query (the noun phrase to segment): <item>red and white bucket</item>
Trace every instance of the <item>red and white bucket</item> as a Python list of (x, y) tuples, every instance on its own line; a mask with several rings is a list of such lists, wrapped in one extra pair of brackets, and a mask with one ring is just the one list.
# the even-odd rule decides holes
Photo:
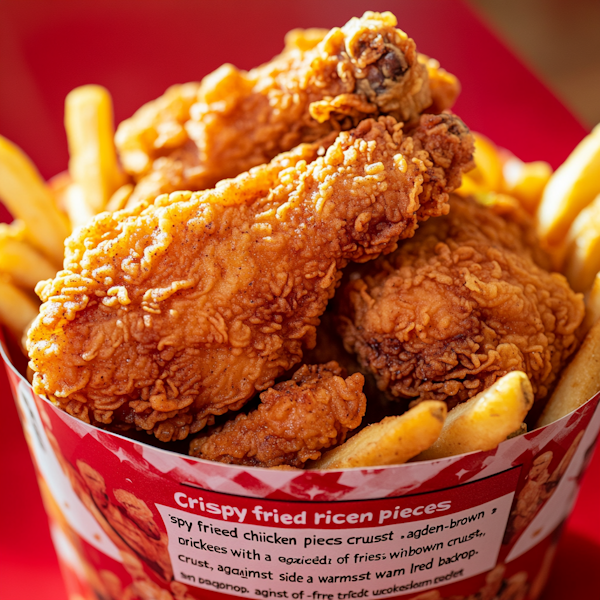
[(330, 471), (269, 470), (212, 463), (153, 447), (88, 425), (68, 415), (33, 393), (31, 386), (10, 363), (4, 347), (2, 355), (37, 472), (54, 541), (71, 598), (118, 600), (176, 600), (240, 598), (284, 598), (319, 600), (367, 598), (521, 600), (538, 598), (547, 579), (561, 528), (572, 507), (600, 429), (599, 393), (575, 412), (552, 424), (504, 442), (497, 449), (433, 461), (377, 468)]

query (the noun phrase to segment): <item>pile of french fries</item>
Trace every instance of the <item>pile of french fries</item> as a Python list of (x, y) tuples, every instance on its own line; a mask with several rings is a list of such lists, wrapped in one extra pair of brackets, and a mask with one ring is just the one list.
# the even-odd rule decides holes
[[(74, 89), (65, 100), (65, 123), (70, 155), (68, 172), (45, 182), (29, 158), (16, 146), (0, 135), (0, 197), (16, 220), (9, 224), (0, 224), (0, 321), (20, 340), (39, 311), (35, 291), (38, 282), (55, 276), (62, 263), (65, 237), (100, 212), (123, 209), (134, 187), (120, 168), (115, 146), (112, 101), (107, 89), (92, 85)], [(551, 256), (556, 270), (564, 272), (574, 290), (585, 293), (587, 313), (582, 335), (587, 334), (578, 353), (564, 371), (536, 426), (546, 425), (574, 411), (600, 390), (600, 125), (584, 139), (555, 174), (546, 162), (525, 163), (476, 133), (475, 168), (465, 176), (458, 194), (474, 196), (484, 202), (518, 204), (535, 218), (541, 243)], [(491, 450), (506, 439), (527, 431), (524, 421), (533, 404), (532, 386), (524, 373), (516, 371), (506, 375), (478, 395), (448, 412), (445, 402), (423, 401), (401, 416), (388, 417), (365, 428), (342, 445), (323, 454), (311, 467), (319, 469), (371, 467), (442, 458), (470, 452)]]
[(21, 338), (38, 312), (39, 303), (34, 292), (37, 282), (54, 277), (62, 265), (65, 239), (73, 230), (104, 210), (116, 210), (122, 208), (133, 188), (120, 168), (115, 148), (112, 100), (107, 90), (99, 86), (89, 85), (74, 89), (67, 97), (65, 105), (65, 121), (70, 157), (68, 173), (61, 174), (46, 183), (30, 159), (14, 144), (0, 135), (0, 198), (16, 220), (9, 224), (0, 223), (0, 320), (17, 339)]

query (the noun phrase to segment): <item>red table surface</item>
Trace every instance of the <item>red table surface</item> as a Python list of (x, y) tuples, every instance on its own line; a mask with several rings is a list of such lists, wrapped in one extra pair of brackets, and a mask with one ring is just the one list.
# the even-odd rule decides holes
[[(33, 159), (45, 178), (66, 169), (68, 154), (62, 123), (64, 97), (73, 87), (88, 83), (104, 84), (113, 94), (117, 122), (127, 117), (143, 103), (160, 95), (169, 84), (199, 79), (226, 61), (245, 69), (266, 61), (281, 49), (284, 32), (295, 27), (342, 25), (348, 18), (368, 10), (392, 10), (423, 53), (434, 56), (462, 81), (463, 91), (455, 109), (472, 129), (483, 133), (525, 160), (547, 160), (556, 168), (587, 132), (563, 106), (462, 2), (446, 0), (378, 1), (366, 2), (359, 0), (286, 2), (271, 0), (204, 2), (197, 0), (108, 0), (77, 3), (65, 0), (3, 0), (0, 4), (0, 133), (20, 145)], [(62, 600), (66, 598), (33, 470), (4, 373), (0, 374), (2, 429), (0, 447), (0, 600)], [(544, 600), (600, 599), (596, 572), (600, 563), (600, 518), (597, 511), (600, 494), (600, 456), (595, 457), (584, 480), (579, 498), (567, 526)], [(9, 216), (0, 206), (0, 221)]]

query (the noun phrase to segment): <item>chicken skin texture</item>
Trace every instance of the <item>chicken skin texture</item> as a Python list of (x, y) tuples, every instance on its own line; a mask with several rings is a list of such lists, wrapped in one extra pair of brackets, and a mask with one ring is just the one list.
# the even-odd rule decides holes
[(536, 400), (546, 396), (559, 371), (579, 344), (575, 333), (584, 316), (583, 296), (573, 293), (563, 275), (543, 270), (534, 259), (541, 260), (539, 249), (532, 248), (533, 235), (524, 235), (525, 223), (497, 214), (493, 208), (480, 205), (474, 200), (452, 196), (449, 215), (428, 222), (393, 254), (368, 266), (363, 273), (353, 273), (343, 292), (338, 327), (347, 350), (355, 352), (363, 365), (375, 374), (379, 388), (398, 398), (445, 400), (451, 407), (482, 391), (508, 372), (521, 369), (530, 377)]
[(324, 365), (303, 365), (293, 376), (291, 380), (277, 384), (260, 395), (261, 403), (257, 409), (247, 414), (240, 414), (222, 426), (193, 440), (190, 445), (190, 454), (205, 459), (234, 464), (264, 467), (271, 467), (283, 465), (302, 467), (306, 461), (319, 458), (322, 450), (343, 442), (348, 431), (359, 426), (366, 409), (366, 397), (362, 392), (364, 378), (359, 372), (344, 379), (344, 371), (334, 360)]
[[(342, 29), (293, 31), (288, 34), (284, 51), (267, 64), (247, 72), (241, 71), (230, 65), (222, 66), (199, 83), (190, 83), (172, 87), (160, 98), (147, 104), (119, 126), (115, 139), (124, 168), (138, 182), (128, 205), (155, 199), (157, 195), (178, 190), (200, 190), (212, 187), (222, 179), (235, 176), (253, 167), (267, 162), (280, 153), (303, 143), (316, 141), (333, 131), (348, 130), (365, 118), (389, 115), (404, 122), (413, 121), (433, 102), (427, 78), (430, 71), (435, 78), (436, 69), (419, 59), (414, 41), (396, 27), (396, 18), (390, 13), (367, 13), (361, 18), (352, 18)], [(455, 97), (444, 92), (435, 103), (438, 113), (449, 107)]]
[(241, 408), (256, 392), (272, 387), (274, 380), (302, 360), (302, 347), (314, 347), (316, 327), (348, 261), (365, 261), (396, 249), (398, 240), (413, 235), (418, 221), (447, 212), (449, 192), (460, 185), (461, 172), (472, 165), (473, 139), (457, 116), (423, 115), (418, 126), (407, 135), (392, 117), (364, 121), (355, 129), (325, 142), (304, 145), (206, 192), (177, 192), (159, 197), (149, 206), (102, 214), (67, 238), (64, 268), (55, 279), (39, 283), (36, 290), (44, 303), (29, 332), (27, 341), (35, 388), (69, 413), (95, 424), (128, 423), (153, 433), (161, 440), (181, 439), (210, 423), (212, 416)]

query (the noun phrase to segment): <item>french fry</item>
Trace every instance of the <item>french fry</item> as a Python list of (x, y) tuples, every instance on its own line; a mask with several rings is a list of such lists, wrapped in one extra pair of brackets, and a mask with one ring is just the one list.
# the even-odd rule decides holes
[(0, 321), (5, 324), (15, 337), (16, 339), (20, 340), (25, 330), (38, 314), (38, 305), (28, 295), (13, 284), (7, 276), (0, 276)]
[(569, 228), (577, 216), (600, 192), (600, 125), (598, 125), (575, 149), (567, 159), (552, 176), (546, 185), (540, 205), (537, 212), (538, 224), (538, 232), (542, 241), (549, 246), (557, 245), (564, 239)]
[(78, 227), (87, 223), (95, 214), (85, 199), (81, 186), (73, 182), (71, 175), (67, 172), (63, 172), (49, 180), (48, 184), (55, 197), (60, 208), (68, 215), (72, 231)]
[(522, 423), (518, 429), (513, 432), (508, 436), (507, 435), (507, 439), (511, 439), (527, 433), (527, 425), (526, 423)]
[(47, 184), (54, 197), (58, 207), (63, 213), (66, 213), (66, 208), (63, 199), (65, 192), (72, 183), (71, 177), (67, 171), (63, 171), (47, 180)]
[(423, 401), (402, 415), (383, 418), (381, 422), (370, 425), (340, 446), (325, 453), (310, 467), (317, 469), (336, 469), (358, 467), (370, 467), (404, 463), (428, 447), (436, 440), (442, 429), (447, 411), (445, 403), (436, 401)]
[(493, 207), (499, 214), (503, 214), (507, 212), (511, 215), (515, 210), (519, 208), (520, 204), (518, 200), (512, 196), (506, 194), (493, 191), (488, 191), (486, 192), (480, 192), (473, 194), (473, 195), (477, 202), (486, 206)]
[(73, 89), (67, 96), (65, 103), (65, 125), (70, 153), (69, 172), (74, 182), (80, 186), (83, 192), (83, 197), (94, 215), (103, 210), (113, 193), (126, 181), (118, 163), (114, 143), (114, 133), (112, 103), (109, 92), (103, 87), (95, 85), (87, 85)]
[(538, 206), (541, 200), (544, 189), (552, 174), (552, 168), (547, 162), (541, 161), (526, 163), (515, 157), (511, 157), (503, 164), (503, 174), (506, 192), (518, 199), (523, 207), (531, 214), (535, 214)]
[(131, 184), (126, 184), (117, 189), (114, 193), (107, 204), (106, 209), (107, 211), (112, 212), (125, 208), (130, 197), (135, 187)]
[(596, 276), (593, 284), (586, 300), (586, 315), (585, 319), (586, 331), (592, 328), (594, 324), (600, 320), (600, 271)]
[[(600, 195), (598, 195), (593, 202), (583, 209), (574, 221), (567, 233), (565, 266), (564, 272), (572, 288), (578, 292), (585, 292), (590, 289), (600, 268)], [(600, 171), (597, 176), (600, 180)]]
[(497, 147), (486, 137), (478, 133), (474, 133), (475, 143), (475, 154), (474, 156), (477, 166), (474, 172), (471, 172), (477, 182), (478, 177), (487, 189), (499, 191), (503, 188), (503, 176), (502, 165)]
[(6, 238), (17, 241), (24, 242), (28, 239), (28, 235), (25, 224), (19, 219), (14, 219), (10, 224), (4, 223), (0, 223), (0, 238)]
[(38, 248), (57, 266), (62, 264), (64, 248), (64, 240), (69, 233), (67, 219), (59, 210), (55, 203), (55, 199), (31, 161), (15, 144), (0, 135), (0, 197), (12, 214), (25, 223), (30, 241)]
[(533, 403), (533, 394), (531, 384), (525, 373), (518, 371), (509, 373), (497, 381), (490, 387), (469, 400), (454, 407), (449, 413), (441, 433), (437, 440), (427, 449), (421, 452), (414, 460), (419, 461), (436, 459), (476, 451), (484, 451), (494, 449), (503, 441), (520, 428)]
[(465, 198), (470, 196), (489, 192), (489, 190), (485, 189), (482, 185), (478, 183), (472, 178), (468, 174), (464, 174), (462, 178), (462, 182), (460, 187), (456, 191), (457, 194)]
[(475, 144), (475, 150), (474, 154), (475, 168), (470, 171), (463, 176), (461, 186), (456, 192), (463, 197), (494, 191), (498, 192), (503, 189), (503, 184), (502, 163), (497, 148), (489, 139), (482, 135), (477, 133), (473, 133)]
[(0, 272), (9, 276), (18, 285), (32, 292), (39, 280), (55, 277), (57, 269), (49, 261), (30, 245), (21, 239), (19, 235), (13, 232), (11, 226), (1, 223), (0, 228)]
[(581, 406), (600, 390), (600, 321), (597, 321), (588, 333), (581, 347), (571, 362), (564, 370), (556, 388), (537, 423), (537, 427), (541, 427), (557, 420), (567, 415)]
[(80, 185), (72, 182), (63, 192), (62, 199), (66, 210), (68, 214), (72, 229), (74, 230), (90, 221), (95, 215), (89, 204), (85, 199), (84, 191)]
[(467, 176), (484, 189), (494, 191), (500, 191), (503, 186), (503, 180), (502, 163), (496, 146), (486, 137), (477, 133), (473, 133), (475, 144), (474, 160), (476, 165), (474, 169), (468, 172)]

